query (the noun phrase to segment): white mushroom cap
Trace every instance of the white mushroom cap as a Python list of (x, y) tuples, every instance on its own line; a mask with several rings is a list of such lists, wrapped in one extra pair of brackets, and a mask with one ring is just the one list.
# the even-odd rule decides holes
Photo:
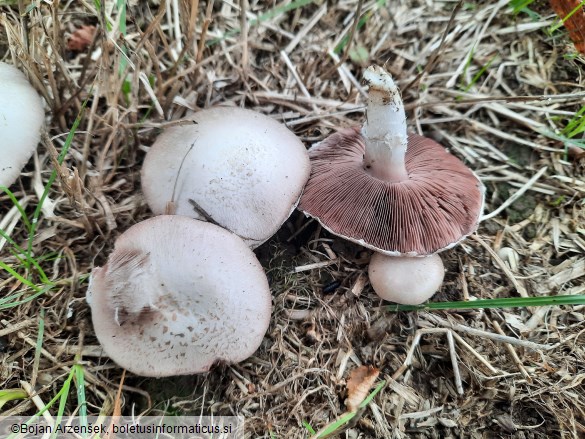
[(270, 238), (288, 218), (296, 206), (310, 172), (310, 164), (307, 151), (301, 141), (282, 124), (269, 117), (253, 111), (230, 107), (216, 107), (200, 111), (188, 117), (197, 124), (170, 127), (159, 136), (146, 156), (142, 172), (142, 187), (148, 203), (155, 214), (163, 214), (174, 195), (175, 207), (174, 213), (200, 219), (211, 219), (219, 225), (232, 231), (241, 237), (253, 248)]
[(437, 253), (426, 257), (404, 257), (388, 256), (375, 252), (371, 258), (368, 273), (370, 282), (374, 290), (382, 299), (401, 304), (416, 305), (424, 302), (434, 295), (441, 285), (444, 277), (444, 267), (440, 257)]
[(10, 186), (15, 182), (24, 166), (36, 148), (40, 138), (40, 129), (43, 123), (44, 115), (42, 100), (21, 71), (11, 65), (0, 62), (0, 186)]
[(271, 296), (266, 276), (254, 254), (239, 237), (215, 225), (181, 216), (162, 215), (136, 224), (119, 237), (106, 265), (93, 270), (86, 298), (91, 307), (95, 332), (106, 353), (119, 365), (137, 374), (147, 376), (164, 376), (190, 374), (205, 372), (217, 361), (232, 363), (241, 361), (252, 355), (260, 345), (269, 324), (271, 309)]

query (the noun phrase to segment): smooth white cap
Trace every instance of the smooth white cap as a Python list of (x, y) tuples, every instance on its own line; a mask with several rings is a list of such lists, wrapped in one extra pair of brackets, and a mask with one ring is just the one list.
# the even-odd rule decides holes
[(253, 248), (270, 238), (288, 218), (296, 206), (310, 173), (310, 164), (307, 152), (302, 142), (282, 124), (267, 116), (250, 110), (230, 107), (216, 107), (198, 112), (188, 117), (197, 123), (167, 128), (157, 139), (147, 154), (142, 171), (142, 186), (147, 202), (155, 214), (166, 213), (167, 204), (173, 199), (174, 188), (175, 214), (204, 219), (189, 200), (193, 201), (219, 225), (239, 235)]
[(403, 257), (389, 256), (376, 252), (371, 258), (368, 271), (370, 282), (374, 290), (382, 299), (401, 304), (413, 305), (420, 304), (431, 298), (440, 287), (444, 277), (444, 267), (440, 257), (437, 253), (426, 257)]
[(135, 224), (118, 238), (106, 264), (93, 270), (86, 298), (90, 305), (95, 333), (108, 356), (118, 364), (136, 374), (147, 376), (165, 376), (191, 374), (205, 372), (217, 361), (233, 363), (246, 359), (258, 349), (269, 325), (271, 310), (271, 295), (265, 273), (254, 254), (239, 237), (228, 231), (212, 224), (178, 215), (163, 215)]
[(36, 90), (32, 87), (22, 72), (12, 65), (0, 62), (0, 186), (8, 187), (14, 183), (28, 160), (38, 145), (40, 138), (40, 130), (44, 120), (44, 113), (42, 101)]

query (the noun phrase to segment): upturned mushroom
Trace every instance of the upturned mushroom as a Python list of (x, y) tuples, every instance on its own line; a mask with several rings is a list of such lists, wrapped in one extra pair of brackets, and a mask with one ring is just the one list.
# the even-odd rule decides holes
[(217, 107), (197, 112), (187, 118), (195, 123), (166, 129), (157, 139), (147, 154), (142, 171), (142, 186), (147, 202), (155, 214), (164, 214), (170, 201), (174, 202), (174, 213), (213, 222), (239, 235), (253, 248), (270, 238), (288, 218), (297, 205), (303, 188), (309, 176), (310, 166), (307, 152), (301, 141), (282, 124), (267, 116), (250, 110), (230, 107)]
[[(330, 232), (391, 257), (419, 257), (431, 255), (452, 247), (477, 229), (482, 209), (484, 189), (478, 178), (458, 159), (433, 140), (407, 132), (405, 112), (399, 91), (389, 74), (378, 66), (367, 68), (364, 77), (369, 88), (366, 121), (361, 130), (354, 128), (341, 130), (309, 149), (312, 168), (311, 175), (303, 193), (299, 207), (305, 214), (315, 218)], [(404, 271), (401, 276), (417, 285), (417, 278)], [(398, 263), (398, 259), (388, 257), (387, 264)], [(397, 294), (394, 300), (400, 302), (401, 298)]]
[(212, 224), (177, 215), (161, 215), (134, 225), (118, 238), (106, 264), (93, 269), (86, 298), (90, 305), (95, 333), (107, 355), (118, 364), (136, 374), (155, 377), (206, 372), (216, 362), (236, 363), (250, 357), (258, 348), (268, 327), (271, 311), (271, 295), (266, 277), (260, 264), (253, 253), (240, 238), (230, 232)]
[(41, 129), (44, 119), (44, 113), (42, 100), (21, 71), (11, 65), (0, 62), (0, 186), (8, 187), (14, 183), (28, 160), (35, 150), (39, 142)]

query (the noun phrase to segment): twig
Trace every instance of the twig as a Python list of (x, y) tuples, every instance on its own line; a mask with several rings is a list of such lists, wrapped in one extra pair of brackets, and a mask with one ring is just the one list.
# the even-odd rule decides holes
[(339, 258), (331, 260), (319, 262), (302, 266), (299, 266), (295, 267), (294, 272), (297, 273), (305, 271), (313, 270), (313, 269), (326, 267), (335, 264), (339, 262)]
[(360, 296), (364, 288), (367, 283), (368, 279), (365, 273), (363, 272), (359, 274), (359, 275), (355, 282), (351, 288), (350, 291), (353, 296), (358, 297)]
[(516, 192), (503, 203), (496, 209), (490, 213), (481, 217), (480, 221), (484, 221), (492, 218), (496, 216), (505, 209), (514, 203), (518, 199), (547, 171), (548, 167), (544, 166), (527, 182)]
[(200, 63), (203, 56), (203, 51), (206, 37), (209, 26), (212, 21), (212, 15), (214, 3), (215, 0), (210, 0), (207, 5), (205, 17), (202, 27), (198, 48), (196, 59), (196, 64)]
[(463, 395), (464, 392), (461, 380), (461, 377), (458, 365), (457, 356), (455, 349), (455, 345), (452, 331), (446, 331), (448, 344), (449, 346), (449, 351), (452, 363), (456, 388), (459, 395)]
[(397, 380), (412, 363), (413, 358), (416, 347), (420, 344), (421, 337), (425, 334), (446, 333), (449, 346), (450, 355), (454, 372), (454, 378), (457, 390), (460, 395), (463, 394), (463, 389), (457, 359), (453, 337), (450, 329), (442, 328), (425, 328), (423, 329), (418, 329), (412, 342), (406, 358), (402, 365), (392, 376), (392, 380)]
[(419, 83), (423, 76), (432, 70), (437, 62), (445, 44), (447, 36), (453, 25), (456, 16), (463, 4), (463, 0), (459, 0), (459, 2), (455, 6), (452, 12), (448, 23), (443, 33), (441, 41), (439, 46), (434, 52), (422, 71), (409, 83), (404, 87), (402, 89), (402, 93), (405, 94), (407, 90)]
[[(490, 96), (458, 100), (454, 99), (450, 100), (444, 100), (433, 102), (423, 102), (425, 103), (415, 102), (405, 103), (405, 109), (409, 110), (417, 108), (426, 108), (440, 105), (455, 106), (473, 105), (478, 103), (501, 102), (509, 103), (516, 102), (532, 102), (536, 101), (557, 102), (572, 101), (581, 99), (585, 99), (585, 93), (576, 93), (574, 94), (544, 95), (526, 96)], [(464, 92), (454, 92), (450, 90), (441, 89), (436, 91), (451, 94), (458, 97), (467, 95)]]
[(488, 251), (494, 260), (501, 268), (512, 283), (520, 296), (523, 297), (529, 297), (525, 287), (518, 281), (506, 263), (505, 264), (495, 251), (477, 235), (470, 235), (470, 238), (477, 242)]
[(546, 351), (552, 349), (554, 346), (540, 344), (507, 336), (493, 333), (473, 328), (460, 324), (451, 322), (430, 313), (426, 313), (424, 316), (425, 319), (435, 324), (444, 326), (456, 330), (464, 332), (468, 334), (486, 338), (496, 341), (524, 347), (535, 351), (542, 350)]
[(290, 59), (285, 51), (281, 49), (280, 54), (288, 68), (291, 72), (295, 81), (300, 89), (302, 93), (309, 101), (312, 107), (314, 112), (318, 112), (317, 106), (310, 100), (312, 99), (310, 94), (302, 81)]
[[(519, 370), (529, 383), (533, 381), (531, 377), (525, 368), (513, 347), (509, 344), (506, 344), (505, 346)], [(505, 334), (498, 322), (492, 319), (491, 324), (499, 334), (505, 336)]]
[(493, 373), (496, 374), (500, 373), (500, 371), (492, 366), (485, 358), (470, 345), (460, 336), (456, 332), (452, 332), (453, 336), (457, 342), (467, 349), (473, 355)]
[(292, 241), (295, 238), (313, 222), (315, 220), (312, 218), (310, 218), (297, 230), (288, 238), (286, 242), (288, 243)]
[(2, 324), (7, 328), (0, 330), (0, 337), (2, 337), (17, 331), (19, 331), (29, 326), (36, 321), (34, 320), (36, 319), (28, 319), (17, 323), (13, 325), (9, 324), (6, 320), (2, 320)]
[(242, 46), (242, 57), (241, 61), (244, 78), (247, 78), (247, 74), (249, 67), (249, 59), (248, 36), (249, 28), (246, 14), (248, 9), (249, 9), (248, 0), (240, 0), (240, 23), (241, 33), (240, 31)]
[(55, 422), (49, 411), (46, 410), (46, 405), (44, 402), (34, 389), (27, 381), (21, 380), (20, 384), (27, 393), (37, 408), (42, 414), (43, 418), (47, 421), (48, 425), (53, 426), (55, 425)]
[(289, 43), (284, 50), (287, 54), (292, 52), (294, 49), (301, 41), (311, 30), (320, 20), (327, 11), (327, 4), (325, 1), (323, 4), (315, 13), (303, 27), (298, 31), (293, 39)]
[(348, 56), (349, 52), (357, 26), (359, 22), (360, 17), (363, 4), (363, 0), (358, 0), (357, 8), (348, 39), (348, 42), (345, 47), (342, 55), (338, 62), (330, 69), (321, 76), (327, 78), (344, 63)]

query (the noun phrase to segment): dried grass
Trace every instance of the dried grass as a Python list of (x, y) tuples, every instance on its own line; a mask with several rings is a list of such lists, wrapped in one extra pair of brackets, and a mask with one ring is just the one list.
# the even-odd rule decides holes
[[(223, 103), (255, 109), (284, 122), (308, 144), (322, 139), (336, 128), (359, 124), (363, 117), (363, 91), (359, 83), (363, 67), (373, 62), (386, 65), (402, 87), (411, 129), (442, 142), (474, 169), (487, 186), (486, 218), (475, 237), (443, 255), (448, 272), (444, 286), (434, 300), (584, 293), (585, 257), (584, 158), (569, 158), (556, 134), (582, 106), (585, 93), (584, 62), (561, 32), (546, 34), (555, 16), (541, 5), (541, 20), (511, 14), (506, 1), (472, 2), (399, 0), (386, 7), (372, 0), (362, 3), (363, 26), (355, 25), (358, 1), (292, 3), (294, 7), (267, 15), (268, 5), (255, 1), (128, 2), (127, 19), (111, 0), (98, 12), (94, 2), (37, 2), (31, 12), (0, 6), (0, 59), (18, 64), (44, 98), (50, 114), (45, 141), (13, 190), (28, 214), (33, 211), (53, 168), (50, 147), (61, 153), (76, 117), (80, 122), (56, 182), (49, 191), (32, 247), (36, 258), (56, 287), (34, 300), (0, 312), (0, 381), (3, 389), (24, 388), (33, 398), (8, 403), (1, 414), (31, 414), (55, 395), (76, 363), (84, 365), (88, 412), (113, 412), (115, 399), (124, 413), (152, 408), (177, 413), (244, 414), (249, 437), (307, 437), (304, 420), (317, 430), (343, 412), (344, 388), (350, 370), (357, 365), (374, 364), (389, 383), (344, 437), (411, 438), (457, 437), (572, 438), (585, 436), (585, 364), (583, 307), (388, 314), (364, 279), (369, 253), (328, 234), (297, 212), (274, 240), (257, 250), (268, 272), (274, 297), (274, 319), (257, 355), (238, 365), (218, 367), (202, 376), (149, 380), (127, 375), (120, 398), (115, 397), (123, 372), (102, 354), (93, 333), (85, 293), (90, 268), (103, 263), (117, 235), (150, 214), (139, 191), (139, 169), (146, 149), (163, 126), (181, 119), (187, 111)], [(26, 247), (28, 231), (5, 194), (0, 195), (0, 226), (17, 243)], [(83, 25), (97, 25), (96, 37), (85, 51), (76, 54), (65, 49), (68, 37)], [(25, 287), (5, 271), (0, 273), (1, 298)], [(24, 275), (22, 265), (5, 242), (1, 248), (3, 261)], [(36, 348), (41, 308), (45, 311), (42, 349)], [(351, 48), (335, 52), (336, 47), (351, 35)], [(507, 206), (505, 200), (521, 189), (525, 193)], [(402, 369), (415, 336), (421, 339)], [(69, 396), (69, 411), (75, 408), (75, 396)]]

